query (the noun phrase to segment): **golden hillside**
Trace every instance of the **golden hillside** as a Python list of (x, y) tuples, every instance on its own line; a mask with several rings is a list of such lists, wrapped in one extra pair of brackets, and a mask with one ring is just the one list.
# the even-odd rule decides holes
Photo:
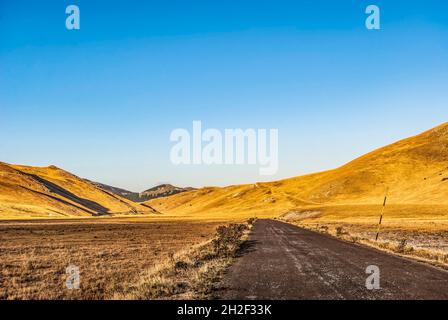
[(448, 122), (419, 135), (400, 141), (367, 154), (337, 169), (274, 182), (216, 188), (206, 188), (146, 202), (161, 212), (176, 215), (210, 215), (230, 216), (239, 215), (276, 216), (290, 210), (309, 206), (336, 205), (358, 205), (381, 204), (386, 188), (389, 188), (389, 203), (421, 205), (436, 204), (448, 204)]
[(94, 216), (110, 214), (131, 213), (153, 213), (153, 209), (146, 205), (140, 205), (106, 191), (70, 173), (53, 166), (40, 168), (0, 163), (0, 218), (24, 218), (47, 217)]

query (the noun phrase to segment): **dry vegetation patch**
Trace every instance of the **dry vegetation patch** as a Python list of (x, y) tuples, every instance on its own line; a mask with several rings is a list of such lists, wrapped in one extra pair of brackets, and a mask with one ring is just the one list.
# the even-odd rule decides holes
[[(66, 221), (0, 222), (0, 299), (106, 299), (113, 295), (116, 289), (134, 280), (145, 270), (155, 268), (177, 252), (196, 245), (213, 238), (218, 222), (163, 221), (124, 219), (90, 220)], [(71, 264), (80, 267), (81, 286), (80, 290), (68, 290), (65, 285), (66, 267)]]
[(233, 224), (218, 227), (214, 239), (198, 245), (191, 249), (180, 252), (170, 257), (163, 262), (154, 267), (144, 271), (134, 282), (117, 288), (115, 293), (111, 299), (151, 300), (156, 299), (205, 299), (212, 298), (215, 291), (219, 289), (219, 283), (224, 272), (233, 260), (250, 229), (253, 221), (251, 220), (246, 224)]

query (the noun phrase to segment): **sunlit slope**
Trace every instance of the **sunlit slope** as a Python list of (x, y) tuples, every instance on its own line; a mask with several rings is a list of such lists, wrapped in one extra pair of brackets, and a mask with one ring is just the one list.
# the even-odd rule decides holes
[(146, 206), (137, 204), (101, 189), (86, 181), (65, 171), (53, 166), (41, 168), (6, 164), (0, 162), (0, 218), (23, 217), (91, 216), (118, 213), (149, 213), (153, 210)]
[(324, 205), (355, 204), (380, 204), (388, 187), (389, 189), (389, 203), (398, 204), (448, 204), (448, 122), (419, 135), (398, 142), (367, 154), (337, 169), (314, 174), (297, 177), (275, 182), (217, 188), (207, 188), (148, 202), (161, 212), (177, 215), (202, 214), (208, 215), (219, 214), (239, 214), (264, 216), (275, 215), (294, 208)]

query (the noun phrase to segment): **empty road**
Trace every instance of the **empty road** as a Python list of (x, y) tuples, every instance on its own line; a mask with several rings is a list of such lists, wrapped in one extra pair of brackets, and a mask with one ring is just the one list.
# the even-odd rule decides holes
[[(448, 299), (448, 272), (430, 266), (361, 246), (344, 242), (328, 236), (302, 229), (292, 225), (272, 220), (259, 220), (255, 223), (246, 248), (242, 254), (230, 268), (223, 280), (223, 288), (219, 295), (221, 299), (333, 299)], [(366, 268), (372, 265), (378, 266), (380, 271), (380, 290), (370, 290), (366, 289)]]

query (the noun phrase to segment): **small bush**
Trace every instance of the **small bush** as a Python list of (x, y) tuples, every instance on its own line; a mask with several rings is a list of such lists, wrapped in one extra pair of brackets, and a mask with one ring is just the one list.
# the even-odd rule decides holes
[(411, 246), (406, 246), (404, 250), (405, 255), (406, 254), (410, 254), (414, 252), (414, 248)]
[(339, 236), (337, 237), (344, 235), (345, 233), (343, 227), (337, 227), (336, 230), (336, 236)]
[(247, 224), (249, 225), (253, 225), (253, 224), (256, 220), (258, 218), (253, 217), (255, 218), (250, 218), (247, 220)]
[(187, 262), (181, 261), (177, 261), (174, 266), (176, 270), (184, 270), (188, 269), (189, 265)]
[(391, 246), (390, 242), (381, 242), (383, 243), (379, 243), (379, 247), (383, 249), (390, 249), (391, 247)]
[(215, 252), (216, 255), (221, 256), (230, 256), (234, 254), (238, 248), (240, 243), (240, 240), (243, 234), (247, 227), (243, 224), (232, 224), (228, 226), (221, 226), (217, 228), (217, 233), (216, 238), (212, 241)]
[(401, 239), (396, 247), (396, 251), (400, 253), (404, 253), (406, 249), (407, 241), (408, 240), (404, 238), (402, 239)]

